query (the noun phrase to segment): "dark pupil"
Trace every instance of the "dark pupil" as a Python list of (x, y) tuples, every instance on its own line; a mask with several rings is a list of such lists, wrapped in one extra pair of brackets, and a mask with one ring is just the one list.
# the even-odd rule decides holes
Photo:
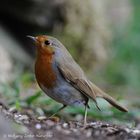
[(45, 42), (45, 45), (50, 45), (50, 43), (47, 39)]

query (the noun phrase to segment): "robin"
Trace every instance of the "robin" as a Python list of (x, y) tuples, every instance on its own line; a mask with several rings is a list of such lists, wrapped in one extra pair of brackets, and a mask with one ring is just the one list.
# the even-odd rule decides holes
[(109, 102), (112, 105), (121, 111), (125, 112), (129, 111), (126, 108), (117, 103), (117, 101), (110, 96), (104, 92), (89, 80), (88, 80), (83, 71), (80, 67), (75, 61), (67, 50), (62, 43), (57, 40), (56, 38), (49, 36), (43, 35), (39, 35), (41, 36), (32, 37), (34, 36), (27, 36), (30, 37), (35, 43), (35, 45), (37, 49), (37, 58), (35, 64), (35, 73), (36, 79), (41, 89), (50, 97), (58, 102), (63, 104), (63, 108), (62, 106), (54, 115), (67, 106), (85, 106), (84, 125), (86, 125), (87, 109), (89, 107), (88, 103), (90, 97), (95, 103), (98, 109), (100, 109), (97, 104), (96, 99), (98, 97), (102, 98)]

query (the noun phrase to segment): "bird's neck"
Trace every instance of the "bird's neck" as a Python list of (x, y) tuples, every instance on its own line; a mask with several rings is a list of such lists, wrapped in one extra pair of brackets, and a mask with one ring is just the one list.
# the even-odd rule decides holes
[(50, 87), (51, 89), (54, 85), (56, 80), (56, 75), (53, 69), (53, 55), (43, 55), (39, 53), (38, 52), (37, 59), (35, 65), (35, 73), (37, 81), (40, 86), (42, 85), (49, 89)]
[(51, 64), (53, 61), (53, 55), (49, 54), (48, 54), (43, 53), (42, 55), (42, 52), (38, 52), (37, 54), (37, 58), (36, 61), (41, 61), (39, 62), (44, 63)]

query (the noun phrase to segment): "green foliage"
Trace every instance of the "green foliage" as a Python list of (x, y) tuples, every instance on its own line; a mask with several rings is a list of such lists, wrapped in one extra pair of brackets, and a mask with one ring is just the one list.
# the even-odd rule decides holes
[(25, 102), (29, 105), (30, 105), (41, 96), (41, 91), (39, 91), (34, 94), (36, 95), (29, 96), (26, 100), (25, 98)]
[(134, 88), (135, 92), (139, 92), (140, 90), (139, 88), (140, 84), (140, 45), (139, 47), (140, 41), (140, 23), (139, 25), (140, 20), (139, 16), (140, 14), (140, 10), (139, 1), (134, 0), (133, 2), (132, 0), (133, 8), (133, 17), (130, 23), (122, 30), (122, 29), (123, 28), (114, 30), (114, 37), (112, 51), (113, 55), (107, 68), (105, 72), (106, 77), (108, 81), (113, 84), (124, 85), (128, 87), (126, 88)]

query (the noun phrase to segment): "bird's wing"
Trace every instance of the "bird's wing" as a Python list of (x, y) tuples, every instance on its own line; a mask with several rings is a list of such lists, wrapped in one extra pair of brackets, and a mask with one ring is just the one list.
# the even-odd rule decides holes
[(91, 98), (95, 101), (97, 107), (99, 108), (96, 102), (96, 97), (100, 97), (103, 98), (118, 109), (122, 111), (128, 112), (127, 111), (127, 109), (118, 104), (116, 100), (115, 100), (110, 96), (108, 95), (100, 89), (90, 81), (88, 80), (84, 74), (83, 70), (80, 67), (74, 60), (71, 56), (70, 54), (65, 55), (67, 56), (61, 57), (61, 61), (56, 62), (59, 64), (57, 66), (60, 72), (66, 80), (72, 84), (75, 88), (87, 96)]
[(75, 64), (68, 63), (67, 64), (63, 64), (58, 66), (58, 68), (61, 73), (66, 80), (72, 84), (75, 88), (83, 93), (84, 93), (92, 98), (94, 99), (92, 100), (96, 100), (96, 96), (94, 92), (91, 88), (89, 83), (88, 82), (88, 81), (84, 75), (84, 74), (80, 67), (76, 66), (78, 65), (74, 63)]
[(58, 68), (60, 72), (66, 80), (68, 82), (71, 84), (78, 90), (82, 93), (91, 98), (94, 100), (95, 104), (99, 110), (100, 110), (100, 109), (97, 104), (96, 99), (96, 94), (92, 88), (91, 87), (90, 83), (86, 78), (81, 68), (74, 62), (70, 63), (62, 63), (58, 65)]

